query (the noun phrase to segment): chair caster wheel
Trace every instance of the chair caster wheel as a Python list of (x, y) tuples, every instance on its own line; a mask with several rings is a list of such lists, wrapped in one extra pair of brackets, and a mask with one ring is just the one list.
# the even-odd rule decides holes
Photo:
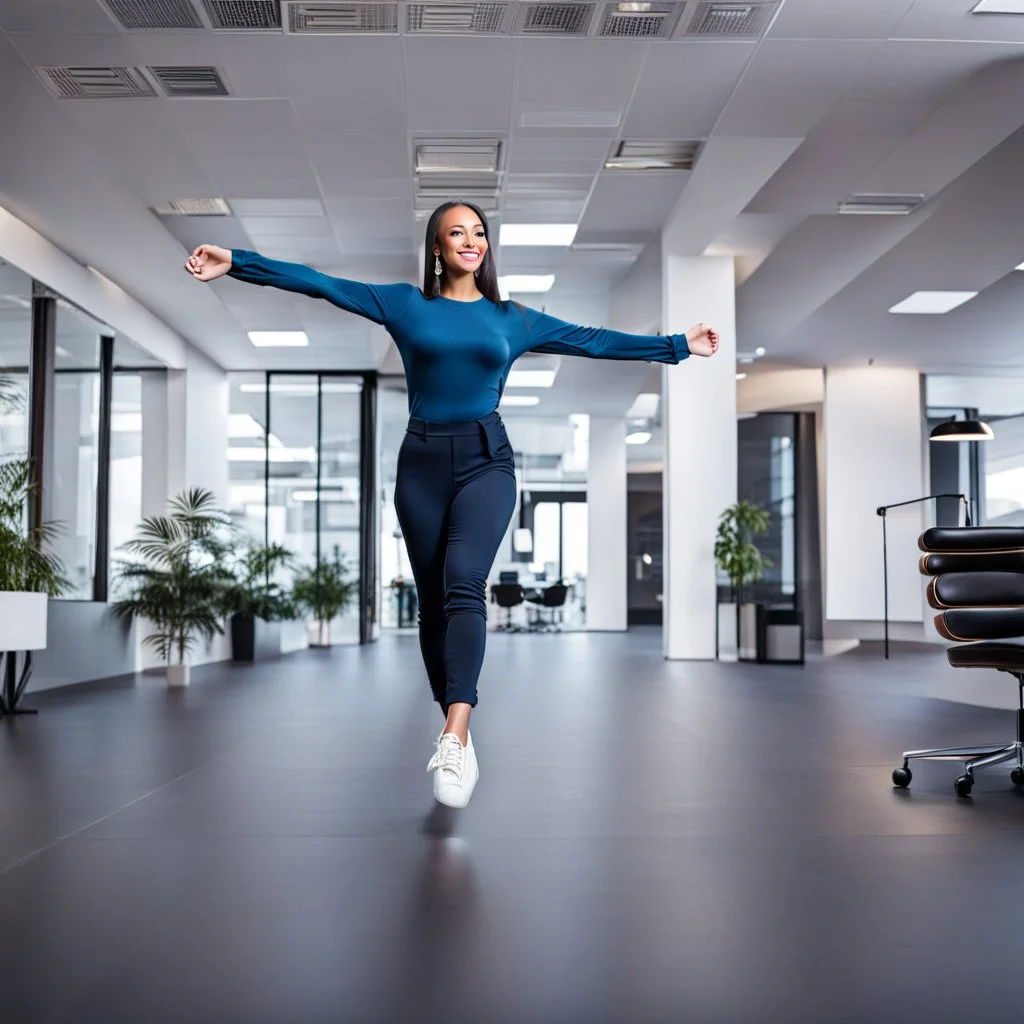
[(1024, 785), (1024, 769), (1017, 767), (1011, 770), (1010, 776), (1011, 782), (1016, 786)]
[(956, 778), (954, 784), (954, 789), (957, 795), (962, 797), (966, 797), (970, 795), (973, 788), (974, 781), (971, 776), (966, 775)]
[(912, 773), (908, 767), (898, 767), (892, 771), (892, 781), (894, 786), (898, 788), (907, 788), (912, 780)]

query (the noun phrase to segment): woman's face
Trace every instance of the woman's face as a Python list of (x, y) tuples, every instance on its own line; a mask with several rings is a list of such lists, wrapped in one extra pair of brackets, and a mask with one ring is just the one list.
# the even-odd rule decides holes
[(460, 206), (451, 208), (441, 218), (433, 253), (439, 256), (450, 271), (457, 274), (474, 273), (482, 265), (488, 246), (483, 226), (475, 213), (469, 208)]

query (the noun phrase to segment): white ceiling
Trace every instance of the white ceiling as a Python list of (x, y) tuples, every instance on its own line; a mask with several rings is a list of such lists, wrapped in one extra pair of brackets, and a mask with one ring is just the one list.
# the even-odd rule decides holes
[[(180, 270), (186, 251), (204, 239), (313, 264), (329, 272), (376, 281), (416, 279), (423, 224), (414, 217), (413, 139), (475, 136), (499, 139), (503, 146), (498, 221), (577, 221), (581, 250), (504, 250), (502, 270), (556, 273), (556, 288), (542, 300), (555, 315), (596, 322), (607, 316), (609, 291), (683, 198), (676, 245), (737, 255), (739, 349), (765, 345), (774, 365), (813, 365), (869, 359), (947, 373), (1019, 372), (1018, 313), (1024, 278), (1012, 271), (1024, 258), (1019, 180), (1024, 159), (1024, 17), (972, 16), (970, 0), (783, 0), (764, 38), (663, 40), (502, 36), (299, 36), (279, 33), (123, 32), (97, 0), (0, 0), (0, 95), (18, 98), (0, 109), (0, 202), (82, 262), (96, 266), (225, 368), (363, 368), (375, 366), (388, 349), (380, 329), (317, 302), (226, 281), (201, 287)], [(33, 69), (67, 65), (211, 65), (219, 69), (232, 95), (213, 99), (57, 100)], [(648, 371), (568, 360), (542, 412), (625, 410)], [(604, 161), (621, 139), (700, 140), (704, 145), (693, 172), (631, 174), (603, 170)], [(856, 191), (922, 192), (927, 202), (911, 217), (840, 217), (837, 202)], [(984, 294), (945, 317), (895, 317), (886, 310), (913, 290), (978, 288)], [(226, 197), (231, 218), (158, 218), (150, 208), (175, 198)], [(302, 327), (313, 343), (305, 350), (255, 350), (245, 330)], [(591, 251), (594, 244), (633, 246), (616, 253)]]

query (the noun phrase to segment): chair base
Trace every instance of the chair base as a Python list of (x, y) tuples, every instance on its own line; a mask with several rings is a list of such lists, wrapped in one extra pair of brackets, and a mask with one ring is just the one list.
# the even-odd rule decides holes
[(911, 781), (910, 760), (958, 761), (964, 764), (964, 773), (954, 781), (954, 789), (958, 796), (968, 796), (974, 784), (974, 774), (976, 770), (1010, 762), (1014, 764), (1010, 774), (1013, 785), (1024, 785), (1024, 675), (1013, 672), (1018, 682), (1017, 739), (1008, 745), (989, 745), (918, 750), (904, 752), (902, 767), (895, 769), (892, 774), (893, 784), (898, 788), (906, 788)]

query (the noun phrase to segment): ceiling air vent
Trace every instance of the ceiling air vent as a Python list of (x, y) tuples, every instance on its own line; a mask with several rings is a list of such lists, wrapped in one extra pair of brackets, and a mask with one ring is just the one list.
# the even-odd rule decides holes
[(700, 143), (695, 141), (647, 141), (623, 140), (617, 148), (613, 156), (606, 162), (605, 167), (612, 170), (690, 170), (695, 163)]
[(437, 34), (456, 35), (501, 34), (504, 29), (509, 4), (505, 2), (483, 3), (436, 3), (409, 3), (407, 9), (407, 29), (410, 34)]
[(691, 36), (710, 36), (740, 38), (758, 38), (766, 32), (778, 5), (778, 0), (749, 0), (745, 2), (719, 2), (715, 0), (701, 0), (685, 34)]
[(304, 1), (288, 4), (288, 17), (285, 24), (285, 31), (296, 34), (340, 35), (361, 34), (398, 34), (398, 2), (363, 2), (356, 0), (340, 3), (313, 3)]
[(900, 194), (865, 193), (852, 195), (838, 204), (839, 214), (868, 215), (908, 215), (920, 206), (925, 198), (923, 194)]
[(520, 16), (516, 34), (564, 37), (579, 37), (587, 35), (596, 7), (596, 3), (565, 2), (534, 2), (518, 4), (524, 10)]
[(487, 139), (468, 139), (464, 140), (417, 140), (415, 146), (415, 169), (417, 173), (435, 173), (474, 172), (493, 174), (498, 171), (500, 155), (500, 141)]
[(281, 27), (280, 6), (277, 0), (201, 0), (214, 30), (219, 31), (251, 32), (256, 31), (279, 31)]
[(199, 30), (205, 28), (193, 6), (186, 0), (104, 0), (104, 4), (115, 21), (127, 31), (190, 30)]
[(627, 0), (606, 5), (598, 35), (608, 37), (643, 38), (669, 38), (680, 16), (682, 5), (674, 2), (649, 2), (649, 0)]
[(147, 68), (165, 94), (170, 97), (228, 96), (229, 92), (215, 67), (181, 67), (158, 66)]
[(125, 67), (40, 67), (37, 71), (51, 92), (58, 98), (130, 98), (153, 97), (157, 94), (138, 69)]
[(210, 198), (206, 199), (193, 199), (173, 200), (153, 208), (155, 213), (161, 216), (229, 216), (232, 212), (225, 200), (218, 198)]

